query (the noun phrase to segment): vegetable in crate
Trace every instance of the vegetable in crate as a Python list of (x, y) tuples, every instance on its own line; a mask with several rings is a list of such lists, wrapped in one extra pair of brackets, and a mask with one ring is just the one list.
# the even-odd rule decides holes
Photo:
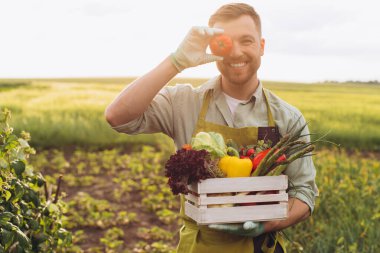
[[(212, 132), (200, 132), (195, 135), (195, 136), (191, 141), (191, 145), (192, 149), (197, 150), (206, 150), (209, 152), (213, 159), (216, 159), (221, 158), (227, 155), (234, 155), (238, 156), (238, 151), (233, 147), (224, 142), (224, 138), (220, 133)], [(232, 140), (228, 140), (226, 141), (230, 141)]]
[(252, 169), (252, 161), (248, 158), (240, 158), (236, 156), (223, 156), (225, 157), (221, 158), (218, 164), (219, 167), (222, 171), (227, 177), (249, 177), (251, 173)]
[[(253, 170), (255, 170), (258, 166), (262, 159), (268, 154), (271, 149), (271, 148), (264, 150), (257, 154), (257, 156), (256, 154), (252, 160), (253, 164)], [(286, 160), (286, 156), (287, 155), (283, 154), (275, 161), (279, 163)]]
[(184, 149), (180, 149), (173, 155), (168, 160), (165, 165), (165, 176), (169, 177), (168, 183), (174, 195), (181, 193), (186, 194), (189, 192), (187, 185), (192, 183), (197, 182), (203, 179), (219, 177), (224, 177), (223, 173), (219, 169), (217, 165), (217, 160), (213, 160), (209, 152), (205, 150)]
[(312, 142), (305, 142), (299, 139), (303, 136), (301, 134), (307, 124), (306, 124), (292, 134), (287, 134), (280, 139), (280, 141), (271, 148), (262, 151), (255, 156), (253, 160), (254, 170), (251, 176), (274, 176), (279, 175), (284, 172), (288, 165), (292, 162), (307, 155), (314, 150), (315, 147)]
[(221, 134), (213, 132), (200, 132), (195, 135), (195, 136), (191, 141), (191, 145), (192, 149), (197, 150), (204, 150), (208, 151), (213, 158), (219, 158), (224, 156), (227, 155), (227, 147)]

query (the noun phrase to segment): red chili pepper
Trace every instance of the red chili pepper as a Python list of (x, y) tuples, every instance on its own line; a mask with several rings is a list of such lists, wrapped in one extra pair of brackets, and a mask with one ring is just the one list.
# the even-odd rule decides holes
[(282, 155), (278, 158), (276, 162), (286, 161), (285, 160), (287, 159), (285, 154)]
[(268, 149), (264, 150), (258, 153), (253, 159), (253, 170), (255, 170), (258, 166), (261, 161), (265, 156), (271, 149)]
[[(270, 147), (269, 149), (267, 149), (258, 153), (253, 159), (253, 170), (255, 170), (257, 168), (261, 161), (267, 154), (271, 149)], [(287, 158), (285, 154), (281, 155), (276, 161), (277, 162), (285, 161)]]

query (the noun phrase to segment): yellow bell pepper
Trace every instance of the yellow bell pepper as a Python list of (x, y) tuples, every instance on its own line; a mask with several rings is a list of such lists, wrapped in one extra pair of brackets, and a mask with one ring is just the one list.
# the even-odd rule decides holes
[(226, 176), (227, 177), (249, 177), (251, 173), (252, 169), (252, 162), (249, 158), (245, 158), (241, 159), (239, 157), (233, 156), (223, 156), (219, 161), (218, 166)]

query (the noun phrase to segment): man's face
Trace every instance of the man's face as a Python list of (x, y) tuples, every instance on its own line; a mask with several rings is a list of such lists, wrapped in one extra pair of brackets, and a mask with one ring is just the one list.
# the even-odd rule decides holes
[(226, 22), (216, 22), (213, 27), (222, 28), (224, 29), (224, 33), (232, 38), (233, 46), (231, 53), (227, 56), (225, 56), (223, 61), (217, 61), (217, 67), (224, 78), (231, 83), (238, 84), (244, 84), (250, 81), (256, 75), (261, 63), (261, 57), (264, 53), (265, 40), (261, 38), (258, 30), (252, 18), (247, 15), (245, 15), (233, 20)]

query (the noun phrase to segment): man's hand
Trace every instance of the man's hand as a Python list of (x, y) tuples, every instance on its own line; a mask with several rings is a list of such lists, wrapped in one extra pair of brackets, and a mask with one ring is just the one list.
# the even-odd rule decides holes
[(259, 222), (247, 221), (245, 223), (233, 224), (213, 224), (209, 225), (209, 228), (228, 233), (241, 236), (254, 237), (258, 236), (264, 233), (264, 227), (263, 223)]
[(218, 28), (203, 27), (197, 26), (192, 28), (189, 32), (178, 48), (175, 52), (171, 54), (171, 60), (179, 72), (180, 72), (187, 68), (223, 59), (223, 57), (217, 56), (211, 54), (207, 54), (206, 51), (210, 38), (216, 35), (222, 34), (225, 30)]

